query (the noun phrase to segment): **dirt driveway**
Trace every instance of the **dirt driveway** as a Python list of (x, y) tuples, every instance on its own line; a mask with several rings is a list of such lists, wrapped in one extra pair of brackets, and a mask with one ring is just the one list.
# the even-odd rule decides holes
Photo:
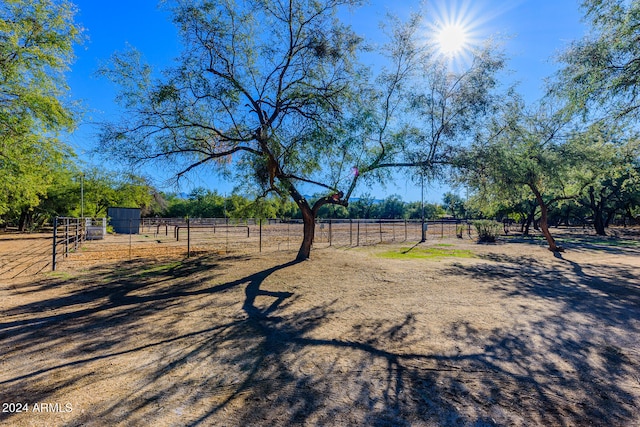
[(578, 238), (566, 240), (567, 252), (557, 258), (536, 241), (482, 245), (451, 239), (429, 241), (423, 245), (384, 245), (362, 248), (316, 250), (311, 261), (292, 263), (295, 251), (245, 256), (202, 256), (185, 260), (153, 259), (104, 264), (2, 282), (0, 292), (0, 425), (102, 426), (106, 425), (211, 426), (335, 425), (414, 426), (460, 425), (481, 426), (636, 426), (640, 424), (640, 246), (637, 240), (600, 240)]

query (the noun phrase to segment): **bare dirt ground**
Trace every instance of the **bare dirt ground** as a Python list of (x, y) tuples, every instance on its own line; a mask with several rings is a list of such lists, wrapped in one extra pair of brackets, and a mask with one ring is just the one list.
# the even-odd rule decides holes
[(185, 259), (159, 257), (78, 265), (62, 262), (62, 271), (0, 280), (0, 425), (22, 426), (186, 425), (255, 426), (291, 425), (454, 426), (640, 426), (640, 238), (626, 237), (602, 239), (580, 235), (563, 235), (567, 251), (556, 257), (537, 240), (512, 240), (493, 245), (478, 245), (467, 240), (437, 239), (412, 248), (412, 244), (316, 249), (310, 262), (292, 263), (295, 251), (233, 256), (206, 255)]
[(0, 233), (0, 284), (19, 277), (30, 277), (41, 272), (51, 270), (52, 248), (52, 235), (49, 233), (26, 234), (18, 233)]

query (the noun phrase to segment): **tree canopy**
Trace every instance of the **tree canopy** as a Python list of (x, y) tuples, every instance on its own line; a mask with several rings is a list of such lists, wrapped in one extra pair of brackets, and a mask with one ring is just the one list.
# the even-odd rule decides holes
[(637, 118), (640, 113), (640, 3), (636, 1), (614, 0), (584, 0), (581, 5), (585, 11), (585, 17), (590, 26), (591, 32), (582, 39), (574, 41), (559, 59), (565, 64), (560, 74), (565, 92), (575, 108), (584, 112), (590, 111), (593, 115), (593, 105), (605, 108), (597, 116), (634, 114)]
[(73, 155), (72, 150), (56, 137), (59, 131), (72, 129), (74, 122), (74, 107), (66, 99), (67, 88), (64, 75), (73, 59), (73, 46), (80, 40), (81, 30), (73, 22), (75, 10), (70, 2), (63, 0), (8, 0), (0, 4), (0, 215), (10, 212), (28, 212), (39, 203), (56, 175), (57, 169), (70, 167), (70, 160)]
[[(337, 18), (340, 8), (359, 6), (360, 0), (297, 0), (185, 1), (166, 1), (183, 40), (184, 51), (175, 67), (157, 73), (144, 63), (135, 50), (117, 54), (103, 73), (120, 86), (119, 98), (125, 114), (122, 121), (105, 125), (101, 140), (106, 152), (134, 163), (156, 161), (174, 165), (177, 178), (207, 163), (226, 173), (236, 172), (238, 181), (259, 189), (263, 195), (273, 192), (290, 197), (299, 207), (305, 223), (303, 240), (297, 259), (309, 258), (317, 212), (327, 203), (346, 206), (360, 180), (382, 180), (387, 169), (395, 167), (418, 167), (430, 171), (446, 157), (447, 148), (467, 137), (480, 116), (489, 112), (497, 83), (496, 74), (504, 62), (492, 46), (478, 52), (468, 70), (455, 74), (434, 56), (433, 49), (419, 40), (420, 16), (414, 16), (407, 22), (397, 22), (389, 28), (389, 42), (377, 53), (384, 65), (374, 70), (359, 65), (359, 56), (364, 46), (362, 39)], [(302, 185), (318, 188), (325, 194), (312, 203), (303, 197)]]

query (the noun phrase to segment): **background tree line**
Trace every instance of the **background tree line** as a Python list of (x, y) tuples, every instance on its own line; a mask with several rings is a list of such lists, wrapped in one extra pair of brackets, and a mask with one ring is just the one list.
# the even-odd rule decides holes
[[(295, 203), (285, 198), (270, 197), (256, 199), (235, 194), (227, 196), (202, 188), (196, 188), (185, 197), (178, 197), (175, 193), (163, 194), (165, 208), (152, 212), (150, 216), (168, 217), (217, 218), (229, 217), (234, 218), (263, 218), (302, 219), (302, 213)], [(422, 215), (421, 202), (404, 202), (398, 195), (393, 195), (381, 200), (375, 199), (370, 195), (367, 194), (351, 202), (348, 207), (340, 206), (326, 206), (319, 210), (317, 218), (356, 219), (420, 219)], [(425, 219), (432, 219), (441, 218), (447, 214), (441, 205), (433, 203), (425, 203)], [(321, 196), (310, 197), (310, 201)]]

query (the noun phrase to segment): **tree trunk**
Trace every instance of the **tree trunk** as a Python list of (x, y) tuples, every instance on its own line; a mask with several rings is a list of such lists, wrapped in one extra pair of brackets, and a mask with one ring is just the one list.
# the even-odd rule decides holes
[(26, 208), (21, 210), (21, 213), (19, 218), (18, 227), (18, 231), (21, 232), (26, 232), (28, 228), (30, 225), (30, 220), (31, 216), (29, 211)]
[(547, 218), (548, 216), (548, 205), (544, 201), (541, 194), (535, 185), (530, 185), (530, 187), (534, 193), (539, 206), (541, 211), (541, 216), (539, 225), (542, 232), (549, 245), (549, 250), (553, 252), (562, 252), (565, 250), (556, 244), (555, 240), (551, 234), (548, 228)]
[(604, 218), (604, 225), (605, 231), (610, 225), (612, 220), (614, 220), (618, 211), (616, 210), (609, 210), (606, 212), (606, 216)]
[(602, 236), (606, 236), (605, 226), (604, 219), (602, 213), (603, 212), (599, 209), (595, 211), (594, 218), (594, 227), (597, 235)]
[(344, 193), (338, 192), (329, 196), (321, 198), (314, 203), (313, 208), (309, 203), (299, 192), (287, 177), (283, 176), (279, 176), (280, 182), (286, 186), (289, 193), (301, 211), (303, 222), (303, 239), (295, 261), (301, 261), (308, 260), (310, 256), (315, 234), (315, 221), (318, 212), (321, 207), (326, 204), (340, 204), (346, 207), (346, 202), (340, 201)]
[(597, 235), (604, 236), (606, 235), (603, 214), (603, 205), (602, 201), (596, 203), (595, 195), (595, 191), (592, 185), (589, 189), (589, 193), (590, 207), (593, 212), (594, 216), (594, 227)]
[(303, 261), (309, 259), (314, 238), (315, 230), (315, 213), (309, 206), (307, 203), (300, 203), (299, 206), (302, 214), (303, 222), (303, 238), (302, 243), (296, 258), (297, 261)]
[(531, 209), (526, 219), (526, 223), (524, 225), (523, 235), (525, 236), (529, 236), (529, 232), (531, 224), (534, 222), (535, 215), (536, 209), (537, 206), (534, 204)]
[(640, 225), (640, 216), (634, 216), (631, 210), (631, 206), (629, 203), (625, 208), (627, 216), (630, 220), (630, 225), (637, 224), (635, 225)]

